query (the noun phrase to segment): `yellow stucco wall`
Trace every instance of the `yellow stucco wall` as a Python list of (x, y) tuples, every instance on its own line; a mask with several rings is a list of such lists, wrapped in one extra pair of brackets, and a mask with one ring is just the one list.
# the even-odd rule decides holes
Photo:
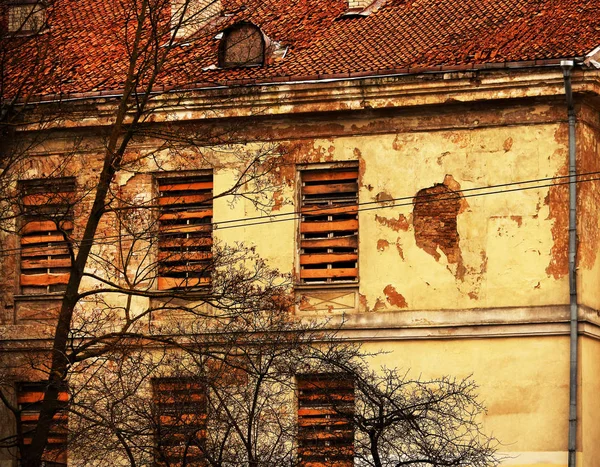
[[(540, 306), (569, 303), (566, 258), (566, 187), (547, 187), (519, 190), (536, 184), (506, 185), (519, 181), (545, 179), (565, 174), (567, 153), (565, 124), (548, 123), (522, 124), (501, 129), (490, 123), (473, 128), (433, 128), (429, 131), (409, 130), (352, 136), (339, 135), (326, 138), (280, 141), (280, 146), (287, 154), (286, 164), (305, 162), (327, 164), (346, 161), (357, 161), (361, 168), (359, 200), (363, 203), (400, 198), (398, 207), (385, 207), (386, 203), (365, 206), (373, 209), (360, 212), (359, 292), (362, 311), (404, 309), (457, 309), (491, 307)], [(413, 198), (419, 190), (443, 183), (464, 196), (457, 219), (458, 242), (456, 257), (450, 259), (441, 249), (433, 254), (416, 245), (413, 217)], [(230, 242), (242, 239), (256, 244), (259, 253), (283, 272), (292, 271), (296, 260), (297, 221), (288, 221), (216, 231), (218, 237)], [(274, 214), (292, 213), (298, 208), (297, 179), (293, 167), (274, 177), (274, 182), (282, 185), (277, 194), (280, 205)], [(235, 205), (232, 211), (224, 198), (215, 202), (215, 220), (262, 215), (247, 202)], [(215, 187), (228, 185), (232, 177), (219, 171), (215, 176)], [(356, 123), (341, 120), (336, 123), (343, 129), (354, 128)], [(379, 127), (382, 121), (361, 122), (361, 128)], [(404, 303), (389, 296), (390, 287), (404, 298)], [(385, 121), (385, 127), (393, 129), (397, 121)], [(536, 185), (548, 185), (547, 180)], [(514, 190), (500, 194), (492, 192)]]
[(580, 439), (580, 444), (584, 451), (578, 464), (588, 467), (600, 467), (600, 357), (600, 340), (583, 336), (580, 340), (580, 396), (580, 405), (579, 409), (580, 427), (578, 435)]
[(492, 434), (501, 441), (500, 452), (506, 453), (505, 465), (567, 465), (568, 398), (568, 337), (524, 337), (516, 338), (403, 341), (366, 344), (365, 349), (372, 351), (383, 349), (391, 353), (375, 356), (373, 364), (392, 366), (411, 370), (410, 375), (428, 378), (449, 374), (464, 377), (471, 375), (479, 386), (479, 396), (489, 410), (483, 421), (485, 431)]

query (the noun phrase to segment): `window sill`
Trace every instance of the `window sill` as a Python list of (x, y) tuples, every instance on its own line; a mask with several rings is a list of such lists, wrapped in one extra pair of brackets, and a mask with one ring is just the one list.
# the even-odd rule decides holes
[(56, 293), (34, 294), (28, 294), (24, 295), (22, 294), (14, 294), (14, 301), (33, 301), (56, 300), (62, 300), (64, 296), (64, 292), (54, 292)]
[(303, 291), (310, 290), (308, 291), (320, 290), (343, 289), (358, 289), (359, 285), (359, 282), (349, 282), (345, 283), (320, 283), (316, 284), (296, 283), (293, 287), (295, 291)]

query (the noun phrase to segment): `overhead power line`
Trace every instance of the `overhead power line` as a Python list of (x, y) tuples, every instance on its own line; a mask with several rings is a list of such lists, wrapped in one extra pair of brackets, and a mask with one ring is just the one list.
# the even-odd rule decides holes
[[(449, 200), (454, 200), (458, 198), (469, 198), (531, 190), (536, 189), (568, 185), (572, 183), (582, 183), (600, 180), (600, 177), (581, 179), (589, 176), (600, 175), (600, 171), (595, 171), (577, 174), (577, 180), (571, 183), (569, 175), (558, 176), (534, 179), (515, 182), (462, 189), (447, 196), (442, 196), (435, 194), (421, 195), (418, 200), (415, 195), (406, 196), (379, 201), (371, 201), (353, 204), (346, 204), (347, 207), (358, 206), (357, 212), (361, 212), (409, 206), (415, 204), (426, 204)], [(196, 225), (211, 226), (217, 231), (235, 228), (239, 228), (299, 220), (302, 215), (301, 210), (264, 216), (248, 217)], [(111, 245), (105, 240), (112, 240), (132, 238), (138, 240), (148, 240), (158, 237), (158, 232), (144, 235), (125, 234), (97, 237), (91, 240), (91, 245)], [(12, 256), (17, 254), (21, 251), (21, 247), (8, 249), (0, 249), (0, 256)], [(328, 210), (334, 209), (340, 206), (331, 206), (311, 211), (310, 215), (326, 215)], [(545, 183), (558, 180), (564, 180), (557, 183)], [(87, 242), (81, 241), (74, 243), (81, 245)], [(163, 229), (161, 235), (170, 232)], [(41, 252), (48, 246), (39, 247)], [(179, 233), (173, 228), (173, 235)], [(36, 248), (29, 248), (28, 251), (32, 251)]]

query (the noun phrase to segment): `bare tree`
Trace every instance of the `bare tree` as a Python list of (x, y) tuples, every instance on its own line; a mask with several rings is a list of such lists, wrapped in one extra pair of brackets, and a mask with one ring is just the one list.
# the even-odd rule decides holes
[[(161, 267), (186, 278), (186, 285), (157, 291), (156, 234), (156, 199), (133, 201), (120, 193), (115, 181), (118, 174), (134, 174), (152, 167), (161, 170), (159, 153), (169, 151), (172, 170), (211, 168), (215, 159), (204, 155), (202, 148), (229, 142), (232, 134), (174, 125), (149, 125), (150, 117), (162, 111), (161, 97), (153, 92), (159, 78), (178, 62), (180, 32), (193, 26), (213, 2), (203, 2), (202, 7), (192, 9), (190, 1), (179, 2), (173, 16), (171, 2), (164, 0), (134, 0), (113, 3), (111, 13), (119, 27), (107, 33), (115, 35), (125, 53), (115, 68), (121, 88), (120, 96), (111, 102), (114, 108), (103, 142), (96, 175), (72, 188), (73, 195), (54, 204), (52, 192), (22, 193), (15, 182), (22, 178), (23, 163), (34, 162), (40, 138), (48, 138), (50, 128), (40, 123), (57, 118), (62, 103), (42, 106), (36, 100), (38, 95), (56, 90), (64, 78), (53, 53), (60, 52), (61, 39), (50, 27), (45, 35), (21, 35), (22, 28), (15, 28), (11, 40), (3, 40), (2, 65), (2, 133), (8, 136), (2, 167), (3, 218), (8, 221), (7, 231), (21, 233), (32, 224), (16, 219), (25, 209), (16, 209), (17, 201), (29, 196), (42, 196), (44, 200), (28, 203), (28, 215), (38, 223), (52, 223), (62, 250), (59, 260), (64, 263), (66, 282), (60, 289), (62, 296), (46, 372), (48, 379), (38, 421), (29, 446), (20, 453), (23, 465), (39, 465), (58, 409), (57, 400), (65, 382), (80, 362), (106, 354), (121, 345), (124, 340), (150, 335), (152, 340), (172, 341), (172, 336), (165, 337), (159, 325), (148, 330), (147, 323), (159, 310), (186, 311), (191, 317), (214, 315), (215, 310), (223, 310), (223, 319), (230, 313), (269, 307), (269, 303), (284, 292), (286, 280), (259, 261), (248, 268), (240, 267), (249, 260), (250, 252), (242, 246), (215, 245), (204, 254), (206, 272), (188, 261), (177, 261), (177, 242), (183, 252), (185, 241), (175, 234), (170, 253), (175, 259), (169, 263), (164, 257)], [(262, 182), (277, 156), (271, 146), (255, 149), (254, 157), (248, 158), (247, 151), (238, 178), (224, 192), (205, 195), (204, 202), (224, 196), (251, 198), (257, 206), (266, 206), (260, 196), (269, 188)], [(69, 155), (44, 164), (54, 164), (51, 170), (43, 172), (45, 177), (74, 178), (78, 169), (88, 163), (78, 153), (80, 141), (75, 139)], [(45, 23), (51, 24), (53, 11), (61, 2), (44, 3)], [(211, 290), (189, 281), (192, 271), (198, 278), (211, 277)], [(116, 226), (106, 244), (98, 241), (98, 230)], [(29, 53), (31, 70), (20, 68), (14, 57), (17, 53), (21, 59)], [(154, 300), (141, 311), (134, 308), (135, 296)], [(28, 126), (36, 130), (14, 137), (14, 128)], [(120, 245), (119, 258), (105, 256), (114, 245)], [(145, 141), (151, 141), (153, 148), (140, 153), (136, 148)], [(84, 219), (79, 228), (73, 226), (73, 215)], [(18, 419), (20, 409), (6, 401)], [(9, 16), (14, 13), (3, 2), (3, 12)], [(42, 80), (51, 75), (54, 81), (49, 84)], [(185, 161), (191, 153), (194, 164)], [(30, 20), (28, 16), (23, 19), (23, 26)], [(18, 82), (16, 76), (27, 77)]]
[[(226, 198), (231, 204), (243, 198), (268, 214), (275, 186), (269, 176), (282, 161), (279, 147), (268, 144), (239, 148), (245, 141), (238, 128), (152, 121), (184, 101), (184, 94), (154, 92), (162, 77), (176, 69), (185, 53), (178, 43), (182, 31), (191, 28), (212, 2), (203, 2), (200, 11), (188, 1), (180, 1), (173, 16), (169, 0), (124, 0), (112, 3), (111, 15), (120, 27), (110, 32), (125, 52), (114, 68), (120, 96), (108, 100), (111, 112), (90, 157), (84, 138), (71, 138), (72, 146), (57, 157), (38, 157), (38, 148), (62, 128), (51, 120), (68, 118), (73, 108), (59, 100), (52, 105), (36, 102), (40, 94), (60, 91), (62, 62), (50, 45), (60, 46), (60, 37), (23, 36), (3, 46), (3, 81), (17, 74), (13, 51), (35, 57), (23, 82), (11, 81), (1, 88), (11, 93), (2, 97), (2, 133), (6, 136), (0, 178), (3, 230), (13, 235), (13, 244), (4, 244), (6, 250), (37, 251), (25, 241), (43, 228), (57, 237), (53, 263), (63, 282), (43, 286), (61, 294), (50, 349), (36, 353), (28, 364), (46, 379), (34, 429), (2, 441), (2, 447), (18, 446), (23, 466), (40, 466), (58, 415), (68, 410), (73, 419), (72, 447), (82, 461), (132, 465), (195, 463), (199, 455), (209, 466), (298, 464), (295, 400), (296, 374), (348, 371), (356, 385), (357, 408), (348, 415), (357, 433), (356, 455), (374, 465), (397, 465), (400, 460), (446, 466), (464, 459), (480, 466), (494, 451), (479, 442), (478, 410), (472, 386), (447, 382), (406, 383), (393, 371), (382, 379), (359, 372), (362, 355), (357, 347), (342, 343), (323, 323), (299, 322), (291, 313), (290, 279), (269, 267), (249, 245), (220, 243), (211, 239), (213, 201)], [(237, 173), (225, 189), (215, 192), (201, 170), (227, 165)], [(412, 441), (394, 442), (393, 436), (409, 432), (422, 419), (421, 448), (414, 451), (430, 457), (414, 457)], [(398, 408), (400, 389), (413, 390), (414, 420), (401, 424), (401, 417), (410, 407)], [(0, 396), (20, 427), (23, 411), (7, 384)], [(28, 164), (43, 164), (45, 169), (37, 173), (62, 180), (50, 187), (39, 178), (25, 182)], [(122, 181), (138, 177), (153, 187), (146, 198)], [(466, 441), (472, 454), (445, 456), (443, 449)], [(48, 267), (32, 253), (28, 265), (34, 270)], [(57, 1), (48, 3), (46, 21), (50, 24)], [(456, 431), (440, 441), (429, 441), (451, 427)], [(64, 404), (65, 383), (70, 383), (70, 403)], [(22, 287), (41, 287), (36, 281), (21, 280)], [(84, 181), (76, 176), (87, 168), (90, 176)], [(254, 32), (239, 30), (240, 40)], [(180, 209), (193, 206), (193, 217)], [(382, 412), (383, 425), (373, 417)], [(447, 396), (435, 400), (436, 390)], [(202, 34), (214, 33), (208, 26)]]

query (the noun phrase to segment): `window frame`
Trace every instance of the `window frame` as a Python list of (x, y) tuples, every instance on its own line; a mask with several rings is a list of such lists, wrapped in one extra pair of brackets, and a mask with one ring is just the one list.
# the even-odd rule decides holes
[[(219, 68), (244, 68), (261, 67), (266, 64), (266, 60), (267, 42), (261, 29), (253, 23), (245, 21), (241, 21), (230, 26), (222, 32), (222, 37), (219, 43), (218, 56)], [(259, 62), (226, 62), (226, 56), (227, 51), (230, 47), (228, 44), (228, 40), (232, 33), (245, 27), (249, 27), (256, 31), (260, 37), (261, 59)]]
[[(43, 465), (50, 467), (66, 467), (68, 463), (68, 414), (67, 407), (70, 399), (67, 387), (65, 386), (59, 391), (58, 400), (59, 407), (53, 418), (53, 424), (50, 431), (48, 441), (48, 445), (44, 451), (44, 455), (53, 456), (54, 460), (43, 460)], [(16, 386), (17, 403), (19, 410), (20, 424), (34, 425), (28, 432), (23, 431), (23, 439), (24, 445), (30, 444), (25, 441), (31, 438), (25, 435), (31, 433), (35, 428), (35, 418), (39, 419), (40, 407), (43, 400), (47, 385), (47, 382), (18, 382)], [(50, 446), (57, 446), (57, 449), (50, 449)]]
[[(172, 465), (178, 463), (172, 460), (167, 450), (184, 447), (186, 458), (186, 465), (205, 465), (204, 454), (206, 447), (207, 430), (208, 396), (207, 386), (194, 378), (170, 377), (161, 377), (151, 379), (152, 391), (152, 399), (156, 417), (155, 434), (155, 465)], [(160, 432), (164, 417), (165, 420), (175, 419), (175, 423), (164, 423), (173, 430), (169, 433)], [(178, 436), (183, 436), (183, 441), (171, 444), (161, 444), (171, 436), (176, 441)], [(189, 447), (195, 447), (201, 452), (188, 459), (187, 457)], [(192, 438), (185, 438), (191, 433), (186, 430), (189, 426), (198, 442), (192, 442)], [(176, 400), (177, 395), (186, 394), (189, 400)], [(170, 392), (160, 390), (161, 385), (171, 387)], [(186, 422), (184, 426), (178, 426), (176, 422)], [(161, 400), (161, 396), (167, 398)], [(173, 455), (177, 458), (177, 452)]]
[[(75, 215), (74, 211), (76, 190), (76, 177), (57, 177), (55, 178), (20, 180), (18, 184), (20, 213), (18, 234), (19, 238), (19, 255), (17, 281), (17, 295), (25, 297), (35, 297), (64, 294), (64, 290), (51, 290), (57, 286), (67, 286), (73, 262), (71, 247), (68, 242), (74, 231), (75, 225)], [(55, 212), (49, 211), (44, 213), (42, 208), (36, 213), (36, 206), (44, 206), (44, 200), (34, 199), (38, 197), (47, 197), (51, 199), (53, 195), (67, 202), (53, 204)], [(25, 287), (35, 288), (46, 286), (46, 291), (27, 291)], [(37, 284), (41, 275), (47, 276), (47, 284)], [(44, 273), (23, 273), (27, 270), (32, 271), (46, 269)], [(60, 229), (64, 230), (68, 234), (66, 239)], [(47, 242), (42, 241), (44, 236), (49, 237)], [(58, 190), (66, 187), (64, 191)], [(47, 251), (46, 255), (40, 254)], [(60, 234), (62, 239), (57, 238)]]
[[(338, 467), (353, 467), (355, 455), (355, 429), (351, 420), (345, 423), (348, 418), (342, 411), (347, 410), (353, 415), (355, 411), (356, 397), (355, 382), (351, 375), (340, 373), (310, 373), (296, 375), (297, 403), (297, 453), (299, 466), (310, 465), (328, 465), (333, 461)], [(303, 391), (308, 391), (309, 404), (303, 404)], [(336, 382), (340, 392), (336, 397)], [(339, 399), (339, 404), (334, 405), (334, 399)], [(318, 436), (321, 434), (329, 434), (329, 436)], [(319, 403), (319, 398), (325, 402)], [(342, 451), (347, 448), (346, 454)], [(331, 454), (336, 459), (331, 459)], [(339, 450), (336, 454), (336, 446)], [(341, 442), (332, 445), (337, 441)]]
[[(6, 8), (6, 29), (7, 35), (22, 36), (26, 36), (39, 34), (47, 29), (47, 10), (48, 6), (46, 1), (42, 0), (15, 0), (7, 2)], [(16, 10), (21, 8), (25, 9), (31, 6), (31, 10), (17, 28), (12, 28), (12, 18)], [(34, 23), (28, 26), (30, 22)], [(39, 25), (35, 24), (39, 21)]]
[[(212, 277), (214, 234), (214, 173), (210, 170), (189, 172), (162, 172), (153, 174), (157, 204), (157, 262), (156, 289), (160, 291), (169, 292), (191, 291), (196, 292), (209, 290), (212, 285)], [(190, 186), (210, 183), (207, 200), (191, 203), (170, 203), (162, 202), (164, 192), (170, 191), (177, 192), (194, 190), (193, 188), (186, 190), (161, 190), (161, 185), (186, 185)], [(185, 253), (198, 253), (197, 261), (203, 268), (198, 271), (203, 274), (199, 279), (198, 283), (190, 285), (183, 285), (190, 277), (177, 278), (172, 275), (178, 271), (173, 271), (169, 274), (166, 263), (187, 263), (184, 265), (172, 264), (173, 269), (189, 267), (194, 260), (186, 259)], [(186, 241), (183, 241), (180, 248), (186, 248), (178, 253), (176, 243), (169, 246), (162, 246), (166, 240), (161, 237), (163, 229), (168, 232), (169, 221), (174, 231), (182, 226), (182, 233), (172, 232), (174, 240), (188, 240), (194, 238), (199, 238), (198, 244), (185, 246)], [(207, 188), (197, 188), (197, 194), (179, 196), (206, 196), (201, 192)], [(167, 286), (170, 281), (175, 283), (178, 279), (183, 283), (179, 285)], [(200, 221), (193, 224), (189, 221), (208, 218), (208, 222)], [(193, 273), (194, 269), (184, 270), (180, 272)], [(185, 214), (189, 212), (197, 212), (197, 216)], [(165, 268), (166, 272), (163, 276), (161, 268)], [(210, 207), (201, 205), (210, 203)], [(191, 206), (191, 211), (184, 207)], [(186, 238), (178, 236), (185, 234)], [(194, 247), (198, 250), (188, 250)], [(180, 261), (175, 260), (179, 255)], [(201, 234), (208, 231), (208, 235)], [(199, 237), (192, 237), (196, 233)], [(191, 226), (187, 229), (184, 225)], [(209, 226), (206, 230), (203, 226)], [(203, 241), (199, 239), (209, 239)]]
[[(348, 161), (329, 164), (307, 164), (297, 165), (297, 212), (299, 213), (296, 230), (297, 236), (296, 273), (295, 287), (299, 289), (306, 288), (344, 288), (358, 286), (360, 279), (359, 261), (360, 257), (360, 227), (359, 216), (360, 174), (358, 161)], [(354, 217), (356, 227), (347, 231), (352, 233), (348, 235), (339, 234), (345, 230), (331, 230), (327, 232), (328, 239), (340, 239), (340, 243), (345, 245), (334, 246), (324, 238), (318, 238), (318, 232), (311, 232), (303, 231), (307, 225), (304, 212), (310, 209), (309, 204), (305, 204), (304, 175), (309, 173), (313, 179), (315, 174), (338, 173), (344, 173), (355, 172), (354, 182), (342, 182), (355, 184), (354, 201), (349, 203), (340, 202), (336, 203), (334, 199), (331, 199), (330, 207), (322, 207), (323, 214), (331, 213), (327, 222), (335, 222), (332, 216), (341, 217)], [(346, 279), (343, 275), (338, 278), (332, 277), (303, 277), (303, 271), (310, 270), (318, 271), (318, 264), (325, 264), (327, 269), (343, 270), (348, 269), (354, 270), (354, 274)], [(305, 252), (306, 246), (311, 239), (314, 245), (311, 250), (318, 249), (319, 240), (330, 245), (320, 249), (326, 249), (326, 252), (317, 252), (309, 253)], [(311, 255), (340, 255), (339, 261), (322, 262), (314, 258), (307, 258)], [(353, 267), (333, 267), (333, 265), (342, 262), (354, 263)], [(330, 180), (329, 184), (334, 184), (335, 180)], [(316, 267), (306, 268), (307, 265)]]

